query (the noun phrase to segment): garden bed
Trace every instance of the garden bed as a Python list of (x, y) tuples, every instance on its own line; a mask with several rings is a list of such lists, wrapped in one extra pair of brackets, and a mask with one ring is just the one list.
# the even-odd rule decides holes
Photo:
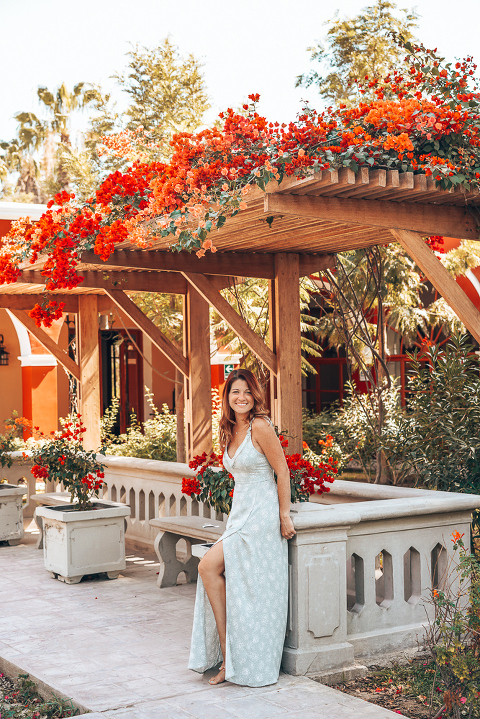
[(0, 719), (58, 719), (77, 716), (81, 713), (74, 705), (72, 700), (56, 697), (45, 699), (38, 694), (36, 685), (27, 674), (21, 674), (15, 679), (10, 679), (0, 672)]
[(442, 694), (436, 682), (436, 674), (433, 662), (428, 658), (418, 656), (412, 659), (390, 663), (387, 667), (371, 666), (368, 676), (337, 684), (330, 684), (333, 688), (382, 707), (401, 714), (410, 719), (432, 719), (443, 705)]

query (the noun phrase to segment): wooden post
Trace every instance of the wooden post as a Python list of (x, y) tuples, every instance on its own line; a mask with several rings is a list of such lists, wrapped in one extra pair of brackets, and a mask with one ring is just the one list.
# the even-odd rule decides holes
[[(277, 340), (276, 323), (275, 283), (275, 280), (269, 280), (269, 347), (275, 355), (277, 350), (276, 345)], [(274, 373), (270, 371), (269, 377), (270, 406), (271, 418), (274, 424), (279, 428), (277, 398), (277, 377)]]
[(288, 453), (302, 452), (302, 397), (301, 374), (301, 341), (299, 285), (299, 256), (295, 253), (278, 253), (275, 257), (274, 301), (275, 305), (275, 345), (277, 357), (277, 411), (275, 419), (279, 429), (288, 431), (289, 437)]
[(83, 423), (87, 430), (83, 436), (84, 449), (97, 449), (100, 445), (100, 380), (99, 357), (98, 322), (97, 295), (79, 295), (79, 311), (78, 318), (79, 334), (78, 343), (79, 347), (80, 381), (80, 411)]
[(185, 300), (184, 323), (184, 334), (186, 351), (189, 363), (189, 375), (185, 382), (186, 447), (187, 461), (189, 461), (196, 455), (212, 451), (211, 375), (210, 362), (210, 336), (209, 305), (193, 287), (189, 284)]

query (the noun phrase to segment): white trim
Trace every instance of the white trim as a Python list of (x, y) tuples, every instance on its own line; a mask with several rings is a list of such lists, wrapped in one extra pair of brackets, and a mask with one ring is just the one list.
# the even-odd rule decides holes
[(243, 356), (236, 354), (228, 354), (217, 352), (211, 357), (211, 365), (239, 364)]
[(22, 355), (17, 357), (20, 361), (22, 367), (37, 366), (57, 366), (57, 360), (53, 355), (49, 354), (31, 354), (27, 355)]
[(32, 220), (37, 220), (47, 211), (47, 205), (43, 204), (7, 202), (0, 202), (0, 219), (5, 220), (16, 220), (22, 217), (28, 217)]
[(17, 317), (14, 315), (7, 309), (7, 312), (15, 328), (20, 347), (20, 352), (22, 356), (31, 356), (31, 345), (29, 335), (27, 330)]
[(15, 328), (20, 347), (20, 355), (16, 358), (20, 360), (22, 367), (35, 366), (57, 366), (57, 360), (51, 353), (43, 354), (32, 354), (32, 350), (29, 335), (27, 330), (17, 317), (13, 315), (7, 308), (7, 312)]
[(480, 296), (480, 282), (471, 269), (466, 272), (466, 276), (469, 280), (473, 286), (479, 296)]

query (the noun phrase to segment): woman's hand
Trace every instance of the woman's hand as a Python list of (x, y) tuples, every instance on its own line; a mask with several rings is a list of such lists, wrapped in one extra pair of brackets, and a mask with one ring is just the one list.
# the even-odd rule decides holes
[(290, 516), (288, 515), (280, 518), (281, 532), (282, 536), (287, 539), (291, 539), (296, 533), (293, 522)]

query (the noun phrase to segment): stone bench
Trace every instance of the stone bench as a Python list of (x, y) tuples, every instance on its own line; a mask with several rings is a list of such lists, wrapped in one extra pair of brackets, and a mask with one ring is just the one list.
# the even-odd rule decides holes
[(50, 493), (39, 493), (30, 495), (30, 500), (37, 505), (36, 506), (33, 517), (39, 531), (39, 536), (37, 542), (37, 549), (43, 549), (43, 519), (37, 516), (36, 510), (38, 506), (59, 506), (69, 504), (71, 496), (69, 492), (52, 492)]
[[(195, 554), (195, 546), (191, 545), (216, 542), (226, 530), (226, 522), (194, 516), (176, 516), (149, 520), (149, 524), (159, 530), (154, 542), (154, 548), (160, 563), (160, 568), (157, 581), (159, 588), (175, 586), (180, 573), (184, 571), (187, 583), (196, 579), (198, 574), (198, 566), (199, 558), (206, 552), (203, 548)], [(186, 558), (178, 558), (177, 546), (182, 538), (185, 542), (187, 547)]]

